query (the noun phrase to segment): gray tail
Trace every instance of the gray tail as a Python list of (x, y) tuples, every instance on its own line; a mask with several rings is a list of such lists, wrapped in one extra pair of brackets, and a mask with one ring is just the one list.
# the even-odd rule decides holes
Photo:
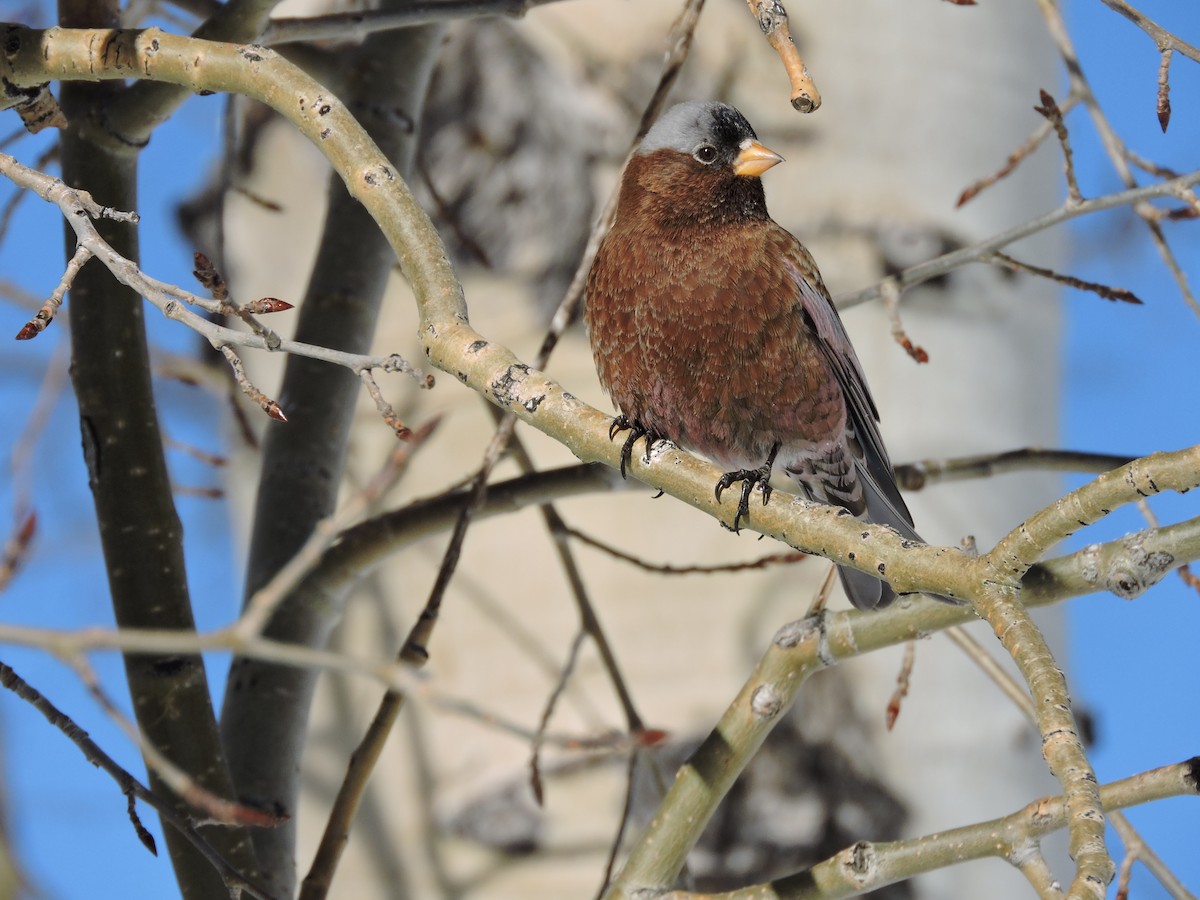
[(896, 594), (887, 583), (867, 573), (846, 567), (839, 567), (838, 572), (843, 589), (854, 607), (861, 610), (868, 610), (885, 607), (895, 600)]
[[(915, 530), (911, 515), (898, 491), (893, 476), (881, 484), (869, 469), (859, 464), (858, 471), (864, 490), (866, 509), (864, 519), (868, 522), (887, 525), (893, 528), (905, 539), (920, 543), (925, 543)], [(897, 595), (888, 583), (867, 573), (839, 566), (839, 576), (846, 594), (855, 608), (866, 610), (885, 607), (893, 602)], [(953, 605), (961, 605), (963, 601), (931, 593), (931, 598)], [(886, 473), (890, 475), (890, 466)]]
[[(872, 465), (856, 462), (858, 480), (862, 487), (866, 506), (864, 518), (868, 522), (890, 526), (907, 539), (924, 543), (912, 525), (912, 517), (897, 488), (889, 466)], [(839, 566), (839, 576), (847, 596), (854, 607), (866, 610), (885, 607), (892, 603), (897, 595), (887, 582), (870, 574), (854, 569)]]

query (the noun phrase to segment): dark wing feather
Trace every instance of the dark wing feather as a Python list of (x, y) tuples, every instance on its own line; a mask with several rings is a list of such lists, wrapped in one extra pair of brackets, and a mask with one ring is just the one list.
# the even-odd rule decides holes
[(864, 490), (870, 521), (892, 526), (909, 539), (920, 540), (912, 526), (912, 517), (896, 485), (894, 472), (878, 427), (879, 416), (877, 408), (868, 388), (863, 370), (835, 307), (817, 272), (815, 262), (799, 242), (793, 242), (792, 255), (786, 261), (797, 288), (797, 296), (804, 314), (818, 338), (818, 344), (836, 377), (846, 401), (848, 429), (862, 451), (862, 459), (857, 463)]

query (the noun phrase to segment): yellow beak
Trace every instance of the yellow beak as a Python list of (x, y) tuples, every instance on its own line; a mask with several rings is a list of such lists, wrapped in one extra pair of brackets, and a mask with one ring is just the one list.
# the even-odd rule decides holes
[(779, 163), (785, 161), (783, 157), (756, 141), (751, 139), (743, 143), (738, 154), (733, 163), (733, 170), (736, 175), (743, 176), (757, 176)]

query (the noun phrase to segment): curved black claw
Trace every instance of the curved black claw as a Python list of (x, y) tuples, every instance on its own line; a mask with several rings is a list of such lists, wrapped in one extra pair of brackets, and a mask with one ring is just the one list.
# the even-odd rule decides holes
[(735, 533), (740, 533), (740, 520), (749, 514), (749, 497), (755, 485), (761, 485), (764, 506), (766, 505), (772, 492), (769, 480), (776, 456), (780, 446), (777, 441), (773, 446), (764, 465), (756, 469), (743, 469), (725, 473), (718, 481), (715, 487), (715, 497), (719, 503), (722, 493), (736, 482), (742, 482), (741, 494), (731, 530)]
[(622, 447), (620, 460), (620, 471), (623, 478), (627, 477), (626, 473), (627, 467), (632, 458), (633, 446), (639, 438), (645, 437), (645, 452), (644, 459), (647, 464), (650, 460), (650, 453), (653, 445), (662, 439), (660, 435), (643, 426), (641, 422), (636, 420), (630, 420), (622, 414), (615, 417), (609, 429), (609, 437), (612, 441), (619, 432), (628, 430), (630, 432)]

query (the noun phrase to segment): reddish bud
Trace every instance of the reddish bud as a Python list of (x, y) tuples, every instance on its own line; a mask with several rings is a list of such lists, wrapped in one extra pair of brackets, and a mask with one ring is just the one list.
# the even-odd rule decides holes
[(31, 541), (36, 531), (37, 520), (36, 513), (30, 510), (20, 524), (16, 537), (17, 542), (23, 547), (27, 546)]
[(289, 310), (294, 308), (292, 304), (276, 298), (265, 297), (249, 302), (244, 306), (244, 310), (251, 314), (265, 314)]
[(641, 728), (635, 735), (638, 746), (646, 748), (651, 748), (661, 744), (668, 738), (668, 732), (659, 729), (645, 728)]

